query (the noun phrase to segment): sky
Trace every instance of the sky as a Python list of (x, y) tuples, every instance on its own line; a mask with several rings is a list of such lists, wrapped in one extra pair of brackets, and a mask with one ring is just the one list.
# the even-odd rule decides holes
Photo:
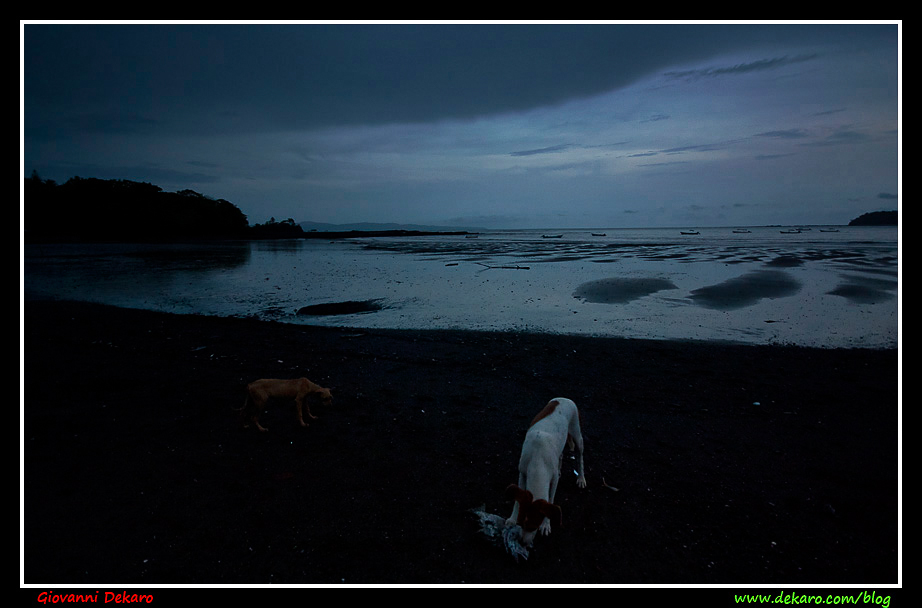
[(844, 224), (865, 212), (898, 208), (901, 179), (901, 22), (845, 23), (144, 23), (21, 22), (21, 172), (62, 183), (75, 176), (150, 182), (169, 192), (187, 189), (235, 203), (252, 224), (289, 219), (329, 223), (388, 222), (479, 228), (543, 228)]

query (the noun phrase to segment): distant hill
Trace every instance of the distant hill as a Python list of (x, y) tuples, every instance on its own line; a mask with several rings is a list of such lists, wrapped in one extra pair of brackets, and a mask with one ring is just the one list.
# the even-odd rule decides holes
[(850, 221), (848, 226), (894, 226), (898, 225), (898, 211), (879, 211), (866, 213)]
[(361, 231), (375, 232), (398, 231), (427, 232), (477, 232), (486, 231), (486, 229), (474, 227), (464, 227), (432, 225), (363, 222), (343, 224), (339, 224), (305, 221), (298, 224), (306, 232), (314, 231), (321, 232), (338, 232)]

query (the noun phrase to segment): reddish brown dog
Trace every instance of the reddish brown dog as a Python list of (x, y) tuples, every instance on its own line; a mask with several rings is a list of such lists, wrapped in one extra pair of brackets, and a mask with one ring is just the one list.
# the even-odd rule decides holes
[(330, 389), (324, 388), (303, 377), (295, 379), (260, 379), (247, 384), (247, 394), (243, 408), (239, 408), (243, 425), (248, 428), (250, 421), (262, 432), (269, 430), (259, 424), (258, 417), (265, 407), (270, 398), (289, 398), (295, 401), (299, 423), (303, 427), (309, 426), (303, 419), (302, 409), (312, 419), (318, 418), (311, 414), (307, 398), (311, 395), (318, 395), (325, 406), (331, 405), (332, 397)]

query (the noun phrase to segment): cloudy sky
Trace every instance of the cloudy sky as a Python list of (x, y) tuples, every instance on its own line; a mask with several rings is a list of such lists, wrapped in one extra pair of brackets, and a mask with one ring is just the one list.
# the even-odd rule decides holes
[(846, 24), (483, 24), (97, 24), (21, 22), (21, 171), (62, 183), (73, 176), (148, 181), (168, 191), (189, 189), (236, 204), (254, 225), (272, 218), (339, 223), (366, 221), (486, 227), (629, 227), (844, 223), (866, 211), (897, 208), (900, 183), (901, 23)]

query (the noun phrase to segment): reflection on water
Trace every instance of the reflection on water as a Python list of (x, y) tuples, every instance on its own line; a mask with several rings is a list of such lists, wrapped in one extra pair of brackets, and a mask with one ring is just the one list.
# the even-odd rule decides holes
[(133, 248), (123, 253), (125, 257), (141, 260), (146, 266), (146, 270), (154, 272), (163, 272), (182, 271), (205, 272), (232, 268), (247, 264), (251, 256), (251, 246), (244, 242), (228, 242), (228, 243), (197, 245), (181, 245), (148, 246), (140, 248)]
[(606, 230), (604, 238), (585, 231), (563, 231), (561, 238), (543, 239), (538, 231), (483, 232), (476, 240), (457, 236), (399, 237), (337, 240), (309, 239), (169, 245), (27, 245), (24, 253), (24, 297), (88, 300), (135, 308), (224, 316), (245, 316), (299, 323), (363, 327), (521, 330), (663, 338), (718, 339), (831, 346), (895, 345), (897, 333), (898, 246), (895, 229), (842, 229), (839, 233), (781, 234), (775, 228), (757, 229), (738, 235), (727, 229), (701, 229), (698, 235), (681, 237), (676, 229)]
[(230, 268), (246, 264), (250, 260), (252, 247), (247, 241), (227, 241), (218, 243), (188, 244), (32, 244), (27, 246), (25, 262), (28, 271), (39, 274), (58, 271), (77, 272), (131, 272), (152, 273), (186, 271), (206, 271)]
[(194, 300), (193, 293), (207, 283), (209, 275), (225, 273), (246, 266), (251, 260), (251, 248), (248, 242), (223, 242), (203, 244), (37, 244), (28, 246), (24, 262), (25, 277), (24, 288), (26, 298), (46, 298), (87, 300), (132, 307), (175, 310), (168, 302), (182, 300), (184, 291)]

